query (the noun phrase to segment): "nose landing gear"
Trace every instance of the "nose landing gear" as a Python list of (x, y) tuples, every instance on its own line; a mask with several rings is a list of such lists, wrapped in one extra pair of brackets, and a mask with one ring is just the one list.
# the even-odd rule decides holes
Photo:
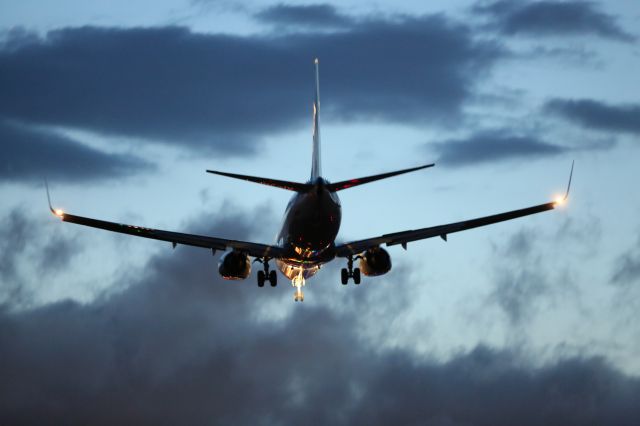
[[(354, 259), (352, 255), (350, 255), (347, 260), (347, 268), (343, 268), (341, 271), (341, 281), (343, 285), (347, 284), (350, 278), (353, 278), (353, 280), (356, 285), (360, 284), (361, 280), (361, 274), (359, 268), (353, 268), (353, 263)], [(362, 256), (356, 256), (356, 259), (360, 259)]]
[(305, 280), (302, 271), (300, 271), (300, 273), (292, 279), (292, 286), (295, 287), (294, 300), (295, 302), (300, 301), (304, 301), (304, 295), (302, 289), (303, 286), (305, 286)]

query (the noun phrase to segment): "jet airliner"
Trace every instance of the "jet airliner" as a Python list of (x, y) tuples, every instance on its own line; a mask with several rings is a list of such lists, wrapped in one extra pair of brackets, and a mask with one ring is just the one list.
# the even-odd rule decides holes
[[(320, 132), (319, 62), (315, 58), (315, 95), (313, 105), (313, 141), (310, 179), (304, 183), (294, 182), (209, 170), (209, 173), (285, 189), (294, 193), (285, 210), (283, 224), (273, 245), (167, 231), (111, 222), (74, 215), (52, 207), (47, 187), (50, 210), (63, 221), (131, 235), (170, 242), (174, 248), (179, 244), (194, 246), (224, 252), (218, 263), (219, 274), (226, 280), (244, 280), (251, 274), (251, 258), (263, 265), (257, 274), (258, 286), (263, 287), (267, 281), (274, 287), (278, 284), (276, 271), (270, 268), (270, 261), (274, 260), (277, 267), (291, 282), (295, 289), (294, 301), (303, 301), (304, 297), (302, 289), (308, 279), (317, 273), (322, 265), (339, 257), (346, 261), (346, 267), (341, 270), (341, 281), (344, 286), (352, 279), (355, 284), (361, 283), (361, 274), (368, 276), (378, 276), (390, 272), (392, 265), (390, 255), (382, 246), (400, 245), (406, 249), (408, 243), (426, 238), (439, 237), (446, 241), (449, 234), (513, 219), (554, 209), (564, 203), (568, 197), (573, 169), (572, 165), (565, 195), (553, 201), (525, 208), (459, 222), (387, 234), (345, 243), (335, 243), (341, 221), (341, 205), (337, 193), (343, 190), (382, 179), (435, 166), (430, 164), (381, 174), (332, 183), (321, 176)], [(358, 266), (354, 268), (354, 261), (359, 261)]]

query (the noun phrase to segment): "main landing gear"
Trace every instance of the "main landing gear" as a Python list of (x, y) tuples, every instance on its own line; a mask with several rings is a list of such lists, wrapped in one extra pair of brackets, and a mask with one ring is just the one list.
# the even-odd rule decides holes
[[(343, 268), (341, 271), (341, 281), (343, 285), (347, 284), (350, 278), (353, 278), (353, 280), (356, 285), (360, 284), (361, 280), (361, 274), (359, 268), (353, 268), (353, 263), (354, 259), (351, 254), (348, 258), (347, 268)], [(360, 259), (362, 256), (356, 256), (356, 259)]]
[(270, 271), (269, 264), (269, 258), (260, 259), (256, 257), (256, 260), (262, 263), (264, 269), (262, 271), (258, 271), (257, 277), (258, 287), (263, 287), (267, 279), (272, 287), (277, 286), (277, 275), (275, 270)]

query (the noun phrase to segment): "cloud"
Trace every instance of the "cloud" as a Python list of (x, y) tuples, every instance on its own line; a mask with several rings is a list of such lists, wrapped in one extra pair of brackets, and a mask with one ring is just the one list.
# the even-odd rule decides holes
[(546, 103), (545, 108), (549, 113), (558, 114), (564, 118), (578, 124), (589, 128), (608, 131), (619, 132), (624, 132), (636, 134), (640, 133), (640, 104), (633, 104), (613, 105), (594, 100), (586, 99), (573, 100), (563, 99), (552, 99)]
[[(493, 245), (493, 253), (485, 264), (493, 266), (493, 285), (485, 303), (478, 308), (480, 317), (487, 308), (497, 307), (508, 321), (504, 323), (509, 341), (513, 344), (526, 347), (536, 340), (535, 331), (549, 326), (545, 321), (559, 313), (566, 316), (577, 313), (580, 326), (588, 328), (589, 322), (593, 320), (592, 316), (584, 313), (584, 293), (581, 283), (590, 281), (590, 277), (581, 277), (580, 266), (586, 262), (591, 262), (597, 257), (602, 235), (600, 219), (588, 215), (580, 217), (562, 217), (550, 215), (545, 218), (551, 221), (543, 228), (523, 227), (506, 239), (502, 238)], [(567, 321), (553, 325), (559, 329), (572, 323)], [(531, 325), (540, 321), (546, 324), (541, 327)], [(591, 282), (589, 291), (598, 283)], [(569, 342), (572, 338), (565, 338), (563, 344)], [(573, 260), (566, 260), (567, 253)], [(578, 332), (574, 325), (572, 330)]]
[(525, 228), (511, 236), (504, 248), (496, 250), (497, 258), (504, 262), (493, 262), (496, 267), (495, 276), (495, 285), (494, 289), (489, 297), (489, 301), (497, 303), (508, 319), (509, 326), (518, 329), (520, 334), (522, 328), (532, 317), (536, 311), (541, 300), (551, 292), (551, 287), (540, 255), (534, 247), (536, 243), (535, 233)]
[(618, 257), (615, 269), (611, 277), (611, 283), (620, 286), (628, 286), (636, 282), (640, 279), (640, 236), (635, 246)]
[(255, 19), (265, 22), (280, 25), (330, 28), (335, 27), (341, 27), (346, 25), (352, 23), (352, 19), (344, 15), (340, 14), (334, 6), (327, 4), (295, 5), (284, 4), (280, 3), (269, 7), (254, 15)]
[(151, 169), (151, 165), (138, 157), (127, 155), (106, 153), (82, 144), (67, 137), (48, 130), (40, 129), (7, 121), (0, 120), (0, 150), (2, 154), (0, 158), (0, 182), (33, 182), (42, 183), (44, 177), (52, 181), (82, 182), (112, 178), (119, 178)]
[(335, 120), (377, 120), (417, 124), (454, 122), (461, 115), (461, 107), (471, 95), (475, 86), (503, 54), (501, 47), (493, 42), (475, 40), (471, 29), (440, 14), (414, 18), (404, 17), (357, 22), (337, 33), (265, 34), (244, 36), (196, 33), (180, 27), (128, 28), (79, 27), (51, 31), (42, 38), (18, 34), (0, 53), (0, 116), (24, 122), (87, 130), (108, 135), (122, 135), (189, 148), (208, 149), (222, 155), (240, 156), (258, 152), (263, 136), (309, 125), (313, 87), (312, 60), (317, 55), (321, 61), (324, 117)]
[(177, 282), (173, 290), (162, 287), (130, 290), (106, 303), (87, 306), (64, 302), (20, 314), (0, 313), (0, 341), (3, 353), (0, 414), (9, 423), (38, 423), (43, 417), (54, 423), (191, 423), (252, 424), (291, 424), (304, 417), (320, 424), (457, 424), (534, 425), (589, 424), (597, 422), (633, 425), (640, 413), (634, 398), (640, 390), (640, 381), (623, 375), (599, 358), (568, 358), (541, 368), (529, 367), (508, 351), (497, 351), (482, 346), (443, 362), (416, 358), (402, 351), (376, 351), (361, 342), (351, 321), (356, 314), (338, 315), (323, 307), (301, 307), (284, 320), (275, 322), (257, 321), (248, 302), (231, 295), (241, 293), (228, 282), (225, 300), (211, 301), (217, 292), (191, 286), (179, 291)]
[(83, 251), (83, 245), (76, 239), (58, 233), (52, 235), (40, 251), (38, 260), (34, 263), (37, 269), (40, 274), (46, 275), (64, 270), (70, 265), (71, 261), (77, 253)]
[(26, 249), (30, 240), (32, 240), (35, 232), (31, 224), (19, 209), (14, 209), (3, 219), (0, 231), (0, 244), (2, 244), (0, 252), (0, 274), (5, 282), (14, 278), (16, 273), (16, 260)]
[[(14, 307), (28, 305), (34, 289), (28, 283), (32, 283), (35, 277), (50, 277), (64, 269), (83, 247), (73, 236), (49, 230), (31, 214), (29, 210), (23, 207), (15, 207), (9, 211), (5, 217), (0, 218), (0, 304)], [(42, 217), (50, 218), (43, 202)]]
[(450, 140), (442, 142), (428, 144), (429, 149), (434, 148), (440, 156), (437, 162), (454, 166), (464, 166), (472, 164), (504, 161), (520, 159), (530, 159), (558, 155), (568, 151), (568, 148), (552, 144), (532, 136), (515, 135), (506, 130), (494, 130), (475, 133), (467, 138)]
[[(410, 293), (398, 290), (402, 282), (366, 281), (360, 286), (340, 287), (335, 274), (334, 288), (318, 281), (309, 284), (320, 293), (335, 291), (346, 303), (308, 301), (301, 305), (291, 302), (289, 286), (258, 288), (254, 282), (227, 282), (216, 276), (215, 260), (208, 251), (181, 246), (154, 256), (145, 264), (123, 275), (121, 290), (84, 304), (65, 301), (17, 312), (0, 306), (0, 376), (0, 417), (9, 424), (41, 423), (90, 424), (134, 423), (293, 424), (304, 418), (318, 424), (482, 424), (505, 425), (614, 423), (620, 425), (634, 424), (640, 414), (635, 398), (640, 390), (640, 380), (623, 375), (603, 359), (576, 357), (559, 359), (539, 368), (508, 350), (497, 350), (482, 345), (440, 361), (384, 345), (387, 333), (362, 336), (363, 324), (379, 330), (391, 327), (404, 310)], [(197, 217), (188, 227), (207, 234), (231, 233), (242, 239), (255, 239), (262, 232), (261, 211), (243, 212), (229, 207), (211, 223), (208, 216)], [(526, 253), (526, 245), (513, 241)]]
[(477, 4), (473, 9), (477, 12), (489, 15), (493, 18), (493, 24), (498, 27), (500, 31), (506, 34), (523, 34), (533, 36), (552, 36), (593, 35), (626, 42), (631, 42), (636, 39), (621, 28), (614, 17), (599, 10), (595, 3), (587, 1), (548, 1), (518, 2), (501, 0), (496, 2)]
[(568, 65), (574, 66), (589, 67), (593, 69), (604, 69), (605, 62), (601, 56), (593, 49), (582, 46), (573, 45), (566, 47), (549, 47), (538, 45), (518, 53), (514, 53), (514, 58), (519, 58), (529, 60), (538, 61), (546, 58), (560, 61)]

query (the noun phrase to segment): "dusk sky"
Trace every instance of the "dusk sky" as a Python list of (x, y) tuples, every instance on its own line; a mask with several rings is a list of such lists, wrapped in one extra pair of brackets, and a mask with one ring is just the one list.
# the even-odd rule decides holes
[[(322, 3), (216, 0), (80, 1), (0, 0), (0, 424), (228, 424), (232, 425), (341, 424), (500, 425), (640, 425), (640, 196), (636, 188), (640, 175), (640, 5), (637, 0), (587, 1), (347, 1)], [(291, 192), (204, 173), (208, 169), (305, 182), (311, 168), (313, 58), (320, 60), (322, 158), (324, 178), (337, 181), (435, 162), (435, 167), (340, 192), (343, 216), (338, 242), (459, 221), (548, 202), (565, 191), (572, 161), (575, 165), (569, 203), (557, 210), (438, 238), (388, 248), (394, 268), (384, 277), (364, 277), (361, 286), (339, 284), (344, 259), (337, 259), (306, 282), (304, 303), (293, 303), (293, 289), (282, 274), (276, 288), (256, 286), (257, 263), (247, 281), (223, 281), (209, 250), (143, 239), (65, 223), (49, 213), (43, 181), (47, 177), (54, 206), (74, 214), (135, 225), (272, 244)]]

